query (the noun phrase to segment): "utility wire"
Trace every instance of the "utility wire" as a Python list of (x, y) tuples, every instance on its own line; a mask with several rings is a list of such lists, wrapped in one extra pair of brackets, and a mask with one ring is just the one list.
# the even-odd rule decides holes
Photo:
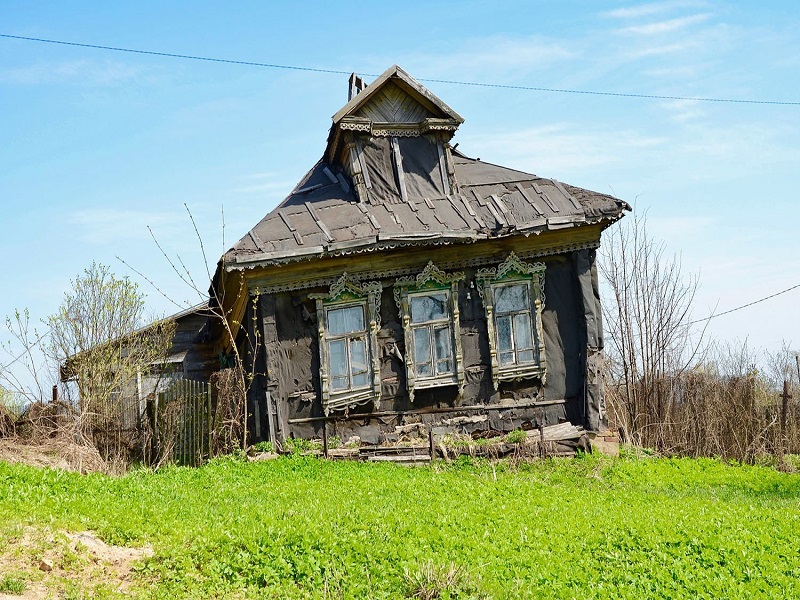
[(754, 301), (748, 303), (720, 313), (711, 315), (707, 317), (689, 322), (688, 325), (691, 325), (710, 320), (751, 306), (765, 301), (786, 293), (795, 289), (800, 288), (800, 284), (798, 284), (778, 292)]
[[(465, 81), (431, 78), (418, 78), (419, 81), (457, 85), (555, 93), (645, 99), (668, 100), (682, 100), (704, 102), (769, 105), (800, 106), (800, 101), (757, 100), (669, 95), (661, 95), (558, 88)], [(320, 73), (349, 75), (349, 71), (341, 70), (236, 60), (126, 48), (13, 35), (0, 33), (0, 37), (28, 41), (104, 50), (191, 60), (288, 70)], [(377, 77), (377, 74), (363, 73), (368, 77)]]

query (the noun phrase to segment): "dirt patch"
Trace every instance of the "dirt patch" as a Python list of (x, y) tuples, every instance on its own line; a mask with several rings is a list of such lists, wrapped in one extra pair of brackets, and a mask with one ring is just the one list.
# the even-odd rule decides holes
[(87, 445), (80, 445), (62, 437), (54, 437), (43, 444), (16, 438), (0, 438), (0, 460), (12, 463), (21, 463), (38, 467), (48, 467), (83, 473), (98, 472), (110, 473), (109, 465), (104, 462), (97, 451)]
[(134, 548), (108, 545), (90, 531), (77, 533), (65, 532), (49, 532), (30, 527), (7, 533), (0, 542), (0, 585), (4, 576), (22, 584), (21, 592), (12, 594), (0, 592), (0, 600), (58, 598), (65, 596), (93, 597), (101, 591), (111, 595), (127, 595), (132, 585), (132, 569), (136, 562), (152, 555), (152, 547)]

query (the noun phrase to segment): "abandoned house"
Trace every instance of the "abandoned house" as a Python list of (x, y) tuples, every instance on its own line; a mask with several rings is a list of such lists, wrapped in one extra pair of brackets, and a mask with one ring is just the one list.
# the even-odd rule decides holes
[(221, 258), (211, 288), (228, 317), (233, 339), (255, 376), (248, 392), (248, 430), (252, 442), (299, 437), (319, 437), (323, 427), (334, 436), (358, 435), (365, 443), (378, 443), (397, 425), (418, 421), (431, 425), (470, 421), (474, 428), (503, 431), (567, 422), (595, 431), (605, 427), (604, 400), (598, 362), (603, 343), (595, 254), (603, 230), (620, 218), (629, 206), (617, 198), (468, 157), (449, 143), (464, 119), (399, 67), (393, 66), (369, 85), (351, 76), (349, 101), (334, 115), (324, 154), (289, 195)]

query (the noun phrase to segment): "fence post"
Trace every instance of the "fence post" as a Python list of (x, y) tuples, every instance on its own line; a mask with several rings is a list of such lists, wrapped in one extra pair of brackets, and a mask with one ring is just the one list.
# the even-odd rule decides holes
[(781, 396), (782, 401), (780, 419), (780, 436), (778, 452), (778, 465), (783, 467), (786, 444), (786, 426), (788, 406), (788, 400), (792, 398), (792, 397), (789, 391), (789, 383), (788, 379), (785, 379)]

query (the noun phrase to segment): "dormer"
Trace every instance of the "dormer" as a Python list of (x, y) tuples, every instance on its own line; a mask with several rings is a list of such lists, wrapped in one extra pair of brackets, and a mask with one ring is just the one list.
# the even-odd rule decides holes
[(353, 182), (359, 201), (372, 204), (410, 202), (443, 197), (456, 193), (458, 188), (449, 143), (463, 118), (396, 64), (367, 86), (355, 74), (350, 80), (350, 101), (334, 115), (325, 157), (328, 164), (340, 166)]

